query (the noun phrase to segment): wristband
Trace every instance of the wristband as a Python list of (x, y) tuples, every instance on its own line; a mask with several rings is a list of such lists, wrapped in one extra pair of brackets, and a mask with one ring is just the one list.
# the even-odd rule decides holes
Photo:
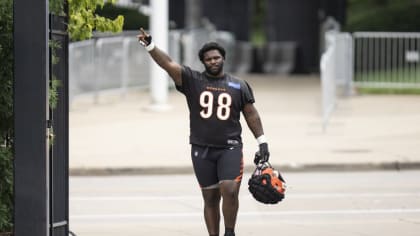
[(155, 47), (155, 46), (154, 42), (151, 42), (150, 44), (145, 47), (145, 48), (148, 52), (152, 51)]
[(258, 137), (257, 140), (258, 144), (267, 143), (267, 140), (265, 136), (263, 135), (262, 135)]

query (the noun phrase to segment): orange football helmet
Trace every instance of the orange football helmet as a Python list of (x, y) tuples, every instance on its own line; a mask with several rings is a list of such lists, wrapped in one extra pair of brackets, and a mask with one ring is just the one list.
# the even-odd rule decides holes
[(258, 163), (256, 168), (248, 182), (248, 188), (253, 197), (258, 201), (267, 204), (275, 204), (283, 200), (285, 196), (286, 185), (284, 180), (280, 173), (273, 168), (269, 162), (262, 163)]

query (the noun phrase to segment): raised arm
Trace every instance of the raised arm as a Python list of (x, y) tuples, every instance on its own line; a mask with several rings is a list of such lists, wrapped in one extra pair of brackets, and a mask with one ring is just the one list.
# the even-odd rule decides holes
[(176, 85), (181, 86), (182, 84), (182, 66), (177, 63), (170, 58), (169, 55), (157, 47), (152, 40), (152, 36), (146, 33), (143, 28), (140, 28), (140, 33), (137, 37), (139, 41), (146, 49), (157, 64), (168, 73), (175, 83)]
[(264, 161), (268, 161), (269, 157), (269, 153), (267, 141), (264, 135), (264, 133), (262, 123), (258, 112), (254, 105), (251, 103), (249, 103), (245, 105), (243, 110), (243, 114), (248, 126), (256, 139), (259, 145), (259, 155), (256, 156), (254, 160), (255, 164), (257, 164), (261, 161), (266, 162)]

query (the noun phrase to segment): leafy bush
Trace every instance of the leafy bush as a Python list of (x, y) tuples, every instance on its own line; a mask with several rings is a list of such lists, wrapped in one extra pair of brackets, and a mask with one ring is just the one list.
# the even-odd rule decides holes
[(420, 22), (417, 17), (420, 10), (420, 1), (416, 0), (350, 0), (348, 6), (348, 18), (345, 30), (350, 32), (359, 31), (376, 31), (413, 32), (411, 31), (417, 32), (420, 28)]
[(13, 158), (12, 154), (13, 136), (13, 91), (12, 87), (13, 81), (13, 47), (12, 30), (13, 26), (12, 21), (12, 0), (0, 0), (0, 60), (1, 64), (0, 69), (0, 148), (0, 232), (11, 231), (12, 229), (13, 203)]
[[(92, 37), (92, 31), (97, 30), (103, 32), (112, 32), (116, 33), (121, 31), (124, 24), (124, 18), (122, 15), (118, 15), (112, 20), (106, 17), (94, 13), (97, 7), (102, 8), (106, 2), (107, 3), (113, 4), (118, 0), (67, 0), (69, 4), (69, 16), (70, 16), (68, 28), (69, 33), (71, 40), (83, 40), (88, 39)], [(53, 0), (58, 1), (60, 0)]]
[(0, 180), (1, 178), (0, 185), (0, 232), (8, 232), (12, 230), (13, 201), (13, 170), (12, 168), (13, 164), (11, 148), (0, 147)]

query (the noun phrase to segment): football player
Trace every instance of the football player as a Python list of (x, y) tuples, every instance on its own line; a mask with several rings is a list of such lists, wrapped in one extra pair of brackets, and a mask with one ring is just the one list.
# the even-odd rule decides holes
[(248, 83), (224, 72), (223, 67), (226, 55), (225, 49), (215, 42), (206, 43), (198, 52), (198, 56), (204, 67), (204, 71), (200, 72), (179, 64), (171, 59), (166, 53), (158, 48), (152, 40), (152, 36), (147, 33), (141, 27), (138, 39), (156, 63), (167, 72), (174, 82), (178, 91), (185, 95), (189, 110), (191, 155), (194, 171), (202, 192), (204, 203), (204, 217), (209, 235), (219, 235), (220, 211), (220, 203), (222, 199), (222, 210), (225, 226), (225, 236), (234, 236), (235, 227), (239, 203), (238, 196), (243, 173), (243, 161), (240, 116), (242, 112), (249, 128), (258, 141), (260, 155), (255, 162), (268, 161), (269, 153), (267, 141), (264, 135), (262, 123), (254, 103), (255, 102), (252, 90)]

